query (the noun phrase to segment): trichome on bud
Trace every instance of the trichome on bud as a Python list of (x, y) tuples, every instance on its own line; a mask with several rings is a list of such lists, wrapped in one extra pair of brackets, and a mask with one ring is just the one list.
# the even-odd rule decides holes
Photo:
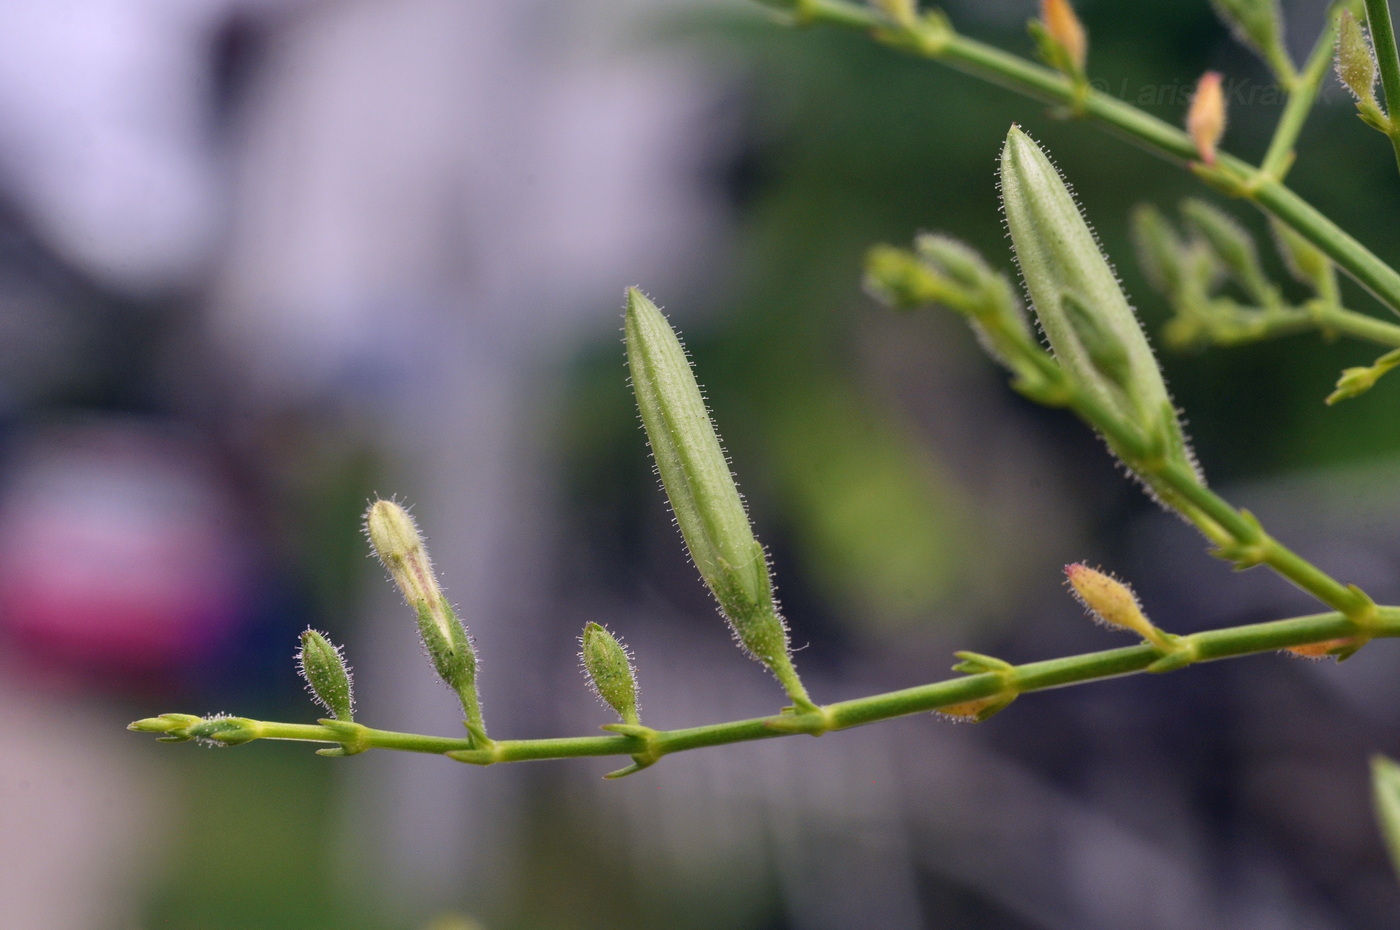
[(630, 654), (622, 643), (609, 631), (598, 623), (589, 622), (580, 637), (580, 658), (590, 687), (598, 697), (616, 712), (624, 724), (638, 725), (638, 692)]
[(353, 682), (350, 670), (344, 659), (342, 647), (336, 646), (323, 634), (309, 627), (301, 634), (296, 666), (314, 699), (320, 704), (337, 720), (349, 721), (353, 720)]
[(792, 664), (787, 630), (775, 602), (766, 553), (753, 534), (746, 511), (682, 344), (658, 307), (637, 288), (628, 289), (625, 316), (625, 340), (632, 385), (657, 470), (689, 553), (741, 645), (773, 672), (794, 702), (805, 710), (812, 706)]

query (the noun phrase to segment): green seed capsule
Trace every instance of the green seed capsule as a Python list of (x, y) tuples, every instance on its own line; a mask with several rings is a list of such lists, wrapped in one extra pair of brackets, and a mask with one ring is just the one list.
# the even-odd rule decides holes
[(746, 512), (682, 345), (660, 310), (635, 287), (627, 291), (625, 338), (633, 388), (661, 481), (690, 554), (742, 646), (771, 670), (798, 704), (808, 700), (791, 662), (787, 631), (774, 600), (766, 554), (754, 536)]
[(1350, 10), (1343, 8), (1338, 17), (1338, 40), (1335, 65), (1335, 71), (1340, 81), (1356, 99), (1358, 103), (1377, 105), (1374, 90), (1378, 72), (1377, 62), (1371, 42), (1365, 31)]
[(616, 637), (599, 624), (589, 622), (580, 637), (581, 649), (580, 657), (590, 686), (597, 696), (615, 711), (623, 723), (636, 725), (639, 721), (638, 712), (637, 687), (629, 653)]
[(353, 685), (350, 671), (344, 660), (342, 649), (333, 644), (322, 633), (309, 628), (301, 634), (301, 647), (297, 654), (298, 670), (304, 679), (311, 694), (336, 719), (346, 721), (353, 720)]
[(468, 729), (477, 740), (485, 739), (476, 687), (477, 657), (466, 630), (439, 586), (422, 538), (411, 516), (396, 502), (380, 499), (373, 503), (366, 514), (366, 531), (376, 555), (388, 570), (416, 615), (421, 638), (437, 673), (458, 695), (462, 703)]
[[(1000, 173), (1003, 203), (1015, 255), (1036, 314), (1059, 363), (1081, 388), (1160, 446), (1166, 459), (1196, 470), (1156, 360), (1139, 323), (1110, 266), (1068, 189), (1050, 160), (1026, 134), (1013, 125), (1002, 152)], [(1141, 477), (1158, 495), (1173, 501), (1172, 493), (1155, 486), (1149, 474)], [(1126, 461), (1122, 450), (1114, 449)]]

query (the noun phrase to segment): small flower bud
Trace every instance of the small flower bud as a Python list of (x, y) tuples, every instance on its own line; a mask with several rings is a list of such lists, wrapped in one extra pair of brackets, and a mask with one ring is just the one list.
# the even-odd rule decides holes
[(1014, 358), (1023, 347), (1036, 344), (1023, 310), (1006, 275), (991, 268), (977, 251), (957, 240), (938, 234), (922, 234), (916, 238), (914, 252), (885, 245), (873, 247), (866, 257), (866, 289), (875, 299), (898, 309), (939, 303), (967, 317), (985, 350), (1003, 365), (1015, 371)]
[(371, 504), (366, 516), (366, 531), (376, 555), (388, 570), (417, 617), (420, 636), (437, 673), (458, 695), (462, 703), (468, 729), (476, 740), (486, 740), (476, 688), (477, 656), (464, 627), (440, 588), (422, 538), (411, 516), (396, 502), (380, 499)]
[(939, 278), (934, 272), (907, 250), (887, 245), (877, 245), (868, 250), (865, 261), (865, 286), (867, 293), (887, 306), (902, 310), (910, 309), (940, 302), (948, 292), (947, 283)]
[(1356, 99), (1359, 104), (1378, 106), (1374, 91), (1378, 70), (1374, 49), (1366, 32), (1349, 9), (1343, 8), (1339, 15), (1335, 70), (1340, 81)]
[(1333, 392), (1324, 400), (1329, 406), (1342, 400), (1354, 398), (1370, 390), (1384, 373), (1400, 366), (1400, 348), (1384, 354), (1371, 366), (1347, 368), (1342, 373)]
[(1152, 644), (1161, 647), (1170, 644), (1164, 634), (1146, 618), (1135, 595), (1129, 586), (1108, 574), (1090, 568), (1080, 563), (1065, 566), (1065, 573), (1072, 592), (1096, 620), (1106, 625), (1134, 632)]
[(345, 662), (342, 648), (333, 644), (320, 632), (309, 628), (301, 634), (297, 659), (298, 669), (314, 699), (326, 709), (331, 716), (339, 720), (348, 721), (353, 720), (353, 685), (350, 671)]
[(1286, 51), (1283, 39), (1283, 24), (1277, 0), (1211, 0), (1218, 16), (1230, 27), (1236, 39), (1256, 52), (1270, 67), (1285, 87), (1291, 86), (1296, 77), (1295, 68)]
[(1182, 216), (1201, 236), (1238, 284), (1250, 294), (1251, 298), (1265, 306), (1275, 306), (1281, 303), (1279, 293), (1270, 283), (1261, 265), (1255, 243), (1251, 235), (1229, 215), (1205, 201), (1190, 198), (1181, 205)]
[(140, 719), (129, 724), (127, 729), (133, 731), (163, 734), (159, 741), (172, 742), (183, 742), (193, 738), (189, 731), (191, 727), (201, 722), (202, 718), (192, 715), (167, 713), (157, 717)]
[(186, 729), (189, 737), (207, 746), (222, 748), (243, 744), (260, 738), (263, 726), (257, 721), (245, 718), (222, 715), (216, 715), (202, 719)]
[(637, 688), (630, 655), (623, 644), (600, 624), (589, 622), (580, 637), (581, 649), (580, 657), (590, 686), (597, 696), (616, 712), (624, 724), (638, 724)]
[(1171, 224), (1156, 207), (1149, 204), (1140, 204), (1133, 212), (1131, 220), (1134, 243), (1137, 248), (1139, 264), (1152, 286), (1172, 297), (1179, 291), (1185, 274), (1187, 244), (1178, 236)]
[(1069, 0), (1040, 0), (1040, 21), (1046, 34), (1063, 53), (1064, 62), (1050, 62), (1054, 66), (1071, 74), (1082, 75), (1085, 69), (1088, 45), (1086, 33)]
[[(1126, 422), (1162, 442), (1164, 456), (1199, 476), (1156, 360), (1139, 323), (1095, 237), (1056, 168), (1042, 150), (1021, 130), (1013, 125), (1002, 151), (1000, 175), (1004, 210), (1017, 261), (1036, 314), (1058, 362), (1075, 383)], [(1177, 499), (1171, 490), (1155, 483), (1150, 475), (1140, 475), (1149, 488), (1169, 503)], [(1128, 460), (1123, 450), (1113, 447), (1119, 457)]]
[(1218, 144), (1223, 135), (1226, 124), (1225, 100), (1222, 88), (1222, 76), (1219, 72), (1207, 71), (1200, 79), (1191, 101), (1186, 120), (1187, 129), (1204, 165), (1211, 166), (1215, 165)]
[(773, 672), (797, 704), (811, 705), (791, 663), (787, 629), (777, 610), (765, 551), (754, 537), (748, 517), (683, 347), (658, 307), (635, 287), (627, 292), (625, 339), (633, 388), (659, 476), (690, 554), (740, 644)]

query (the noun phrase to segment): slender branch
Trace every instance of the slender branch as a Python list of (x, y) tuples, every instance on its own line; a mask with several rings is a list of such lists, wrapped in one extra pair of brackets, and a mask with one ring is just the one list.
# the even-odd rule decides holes
[(1386, 346), (1400, 348), (1400, 324), (1393, 323), (1340, 307), (1328, 307), (1324, 306), (1316, 309), (1309, 317), (1316, 321), (1318, 327), (1326, 332), (1340, 334)]
[(1190, 345), (1238, 346), (1308, 332), (1320, 332), (1329, 337), (1342, 335), (1392, 348), (1400, 348), (1400, 325), (1340, 307), (1322, 297), (1299, 306), (1279, 307), (1238, 307), (1238, 313), (1226, 315), (1213, 306), (1209, 314), (1199, 318), (1180, 312), (1177, 319), (1186, 322), (1189, 337), (1175, 338), (1169, 323), (1166, 342), (1174, 347)]
[(1294, 82), (1267, 152), (1260, 166), (1262, 172), (1281, 181), (1291, 166), (1294, 156), (1293, 148), (1304, 123), (1312, 108), (1321, 84), (1330, 69), (1336, 41), (1336, 16), (1329, 12), (1324, 28), (1298, 80)]
[(1387, 0), (1365, 0), (1367, 20), (1384, 90), (1389, 127), (1387, 134), (1395, 151), (1398, 167), (1400, 167), (1400, 58)]
[[(908, 52), (942, 62), (955, 69), (1041, 101), (1063, 104), (1153, 153), (1182, 164), (1191, 164), (1198, 155), (1186, 132), (1101, 91), (1076, 89), (1074, 82), (1059, 73), (955, 32), (945, 19), (933, 15), (908, 26), (895, 23), (870, 8), (843, 0), (767, 0), (768, 4), (790, 11), (798, 23), (820, 23), (870, 31), (877, 40)], [(1260, 169), (1236, 157), (1221, 153), (1208, 178), (1237, 196), (1245, 197), (1289, 226), (1314, 245), (1392, 311), (1400, 314), (1400, 274), (1299, 196)]]
[(1189, 504), (1179, 512), (1219, 547), (1215, 554), (1233, 561), (1240, 569), (1263, 564), (1333, 609), (1345, 614), (1366, 626), (1374, 617), (1375, 604), (1360, 590), (1334, 579), (1264, 531), (1256, 519), (1246, 511), (1239, 510), (1200, 482), (1199, 478), (1188, 469), (1162, 457), (1159, 447), (1137, 425), (1124, 421), (1102, 401), (1075, 383), (1043, 349), (1027, 341), (1018, 347), (1019, 361), (1033, 367), (1040, 381), (1019, 385), (1029, 396), (1042, 403), (1069, 408), (1110, 442), (1134, 472), (1160, 480)]
[[(471, 740), (374, 729), (357, 724), (308, 725), (249, 720), (258, 738), (338, 744), (357, 751), (372, 748), (447, 755), (460, 761), (481, 764), (601, 756), (648, 754), (648, 764), (665, 755), (686, 750), (806, 733), (813, 735), (944, 708), (1123, 676), (1145, 671), (1163, 656), (1158, 648), (1145, 644), (1024, 664), (826, 705), (804, 715), (787, 713), (675, 730), (628, 729), (627, 734), (522, 740), (498, 740), (488, 749), (474, 749)], [(1355, 637), (1384, 638), (1400, 636), (1400, 607), (1378, 607), (1375, 622), (1364, 631), (1341, 613), (1326, 613), (1178, 636), (1176, 648), (1187, 653), (1194, 664)], [(159, 717), (131, 725), (133, 729), (158, 731)]]

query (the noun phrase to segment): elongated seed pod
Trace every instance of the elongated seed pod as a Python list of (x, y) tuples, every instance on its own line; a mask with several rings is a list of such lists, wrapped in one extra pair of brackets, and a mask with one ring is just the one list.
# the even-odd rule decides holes
[(633, 389), (658, 472), (690, 555), (742, 646), (771, 669), (794, 699), (803, 693), (792, 668), (787, 631), (775, 605), (766, 554), (754, 535), (745, 509), (682, 345), (658, 307), (635, 287), (627, 291), (625, 339)]
[[(1003, 149), (1000, 170), (1002, 200), (1015, 254), (1034, 310), (1059, 363), (1077, 383), (1125, 422), (1163, 443), (1165, 456), (1198, 474), (1155, 357), (1143, 331), (1095, 237), (1056, 168), (1042, 150), (1020, 129), (1013, 125)], [(1150, 474), (1139, 476), (1164, 499), (1172, 500), (1170, 493), (1155, 485)], [(1126, 463), (1129, 458), (1119, 449), (1114, 450)], [(1092, 314), (1092, 325), (1086, 325), (1085, 314)]]

